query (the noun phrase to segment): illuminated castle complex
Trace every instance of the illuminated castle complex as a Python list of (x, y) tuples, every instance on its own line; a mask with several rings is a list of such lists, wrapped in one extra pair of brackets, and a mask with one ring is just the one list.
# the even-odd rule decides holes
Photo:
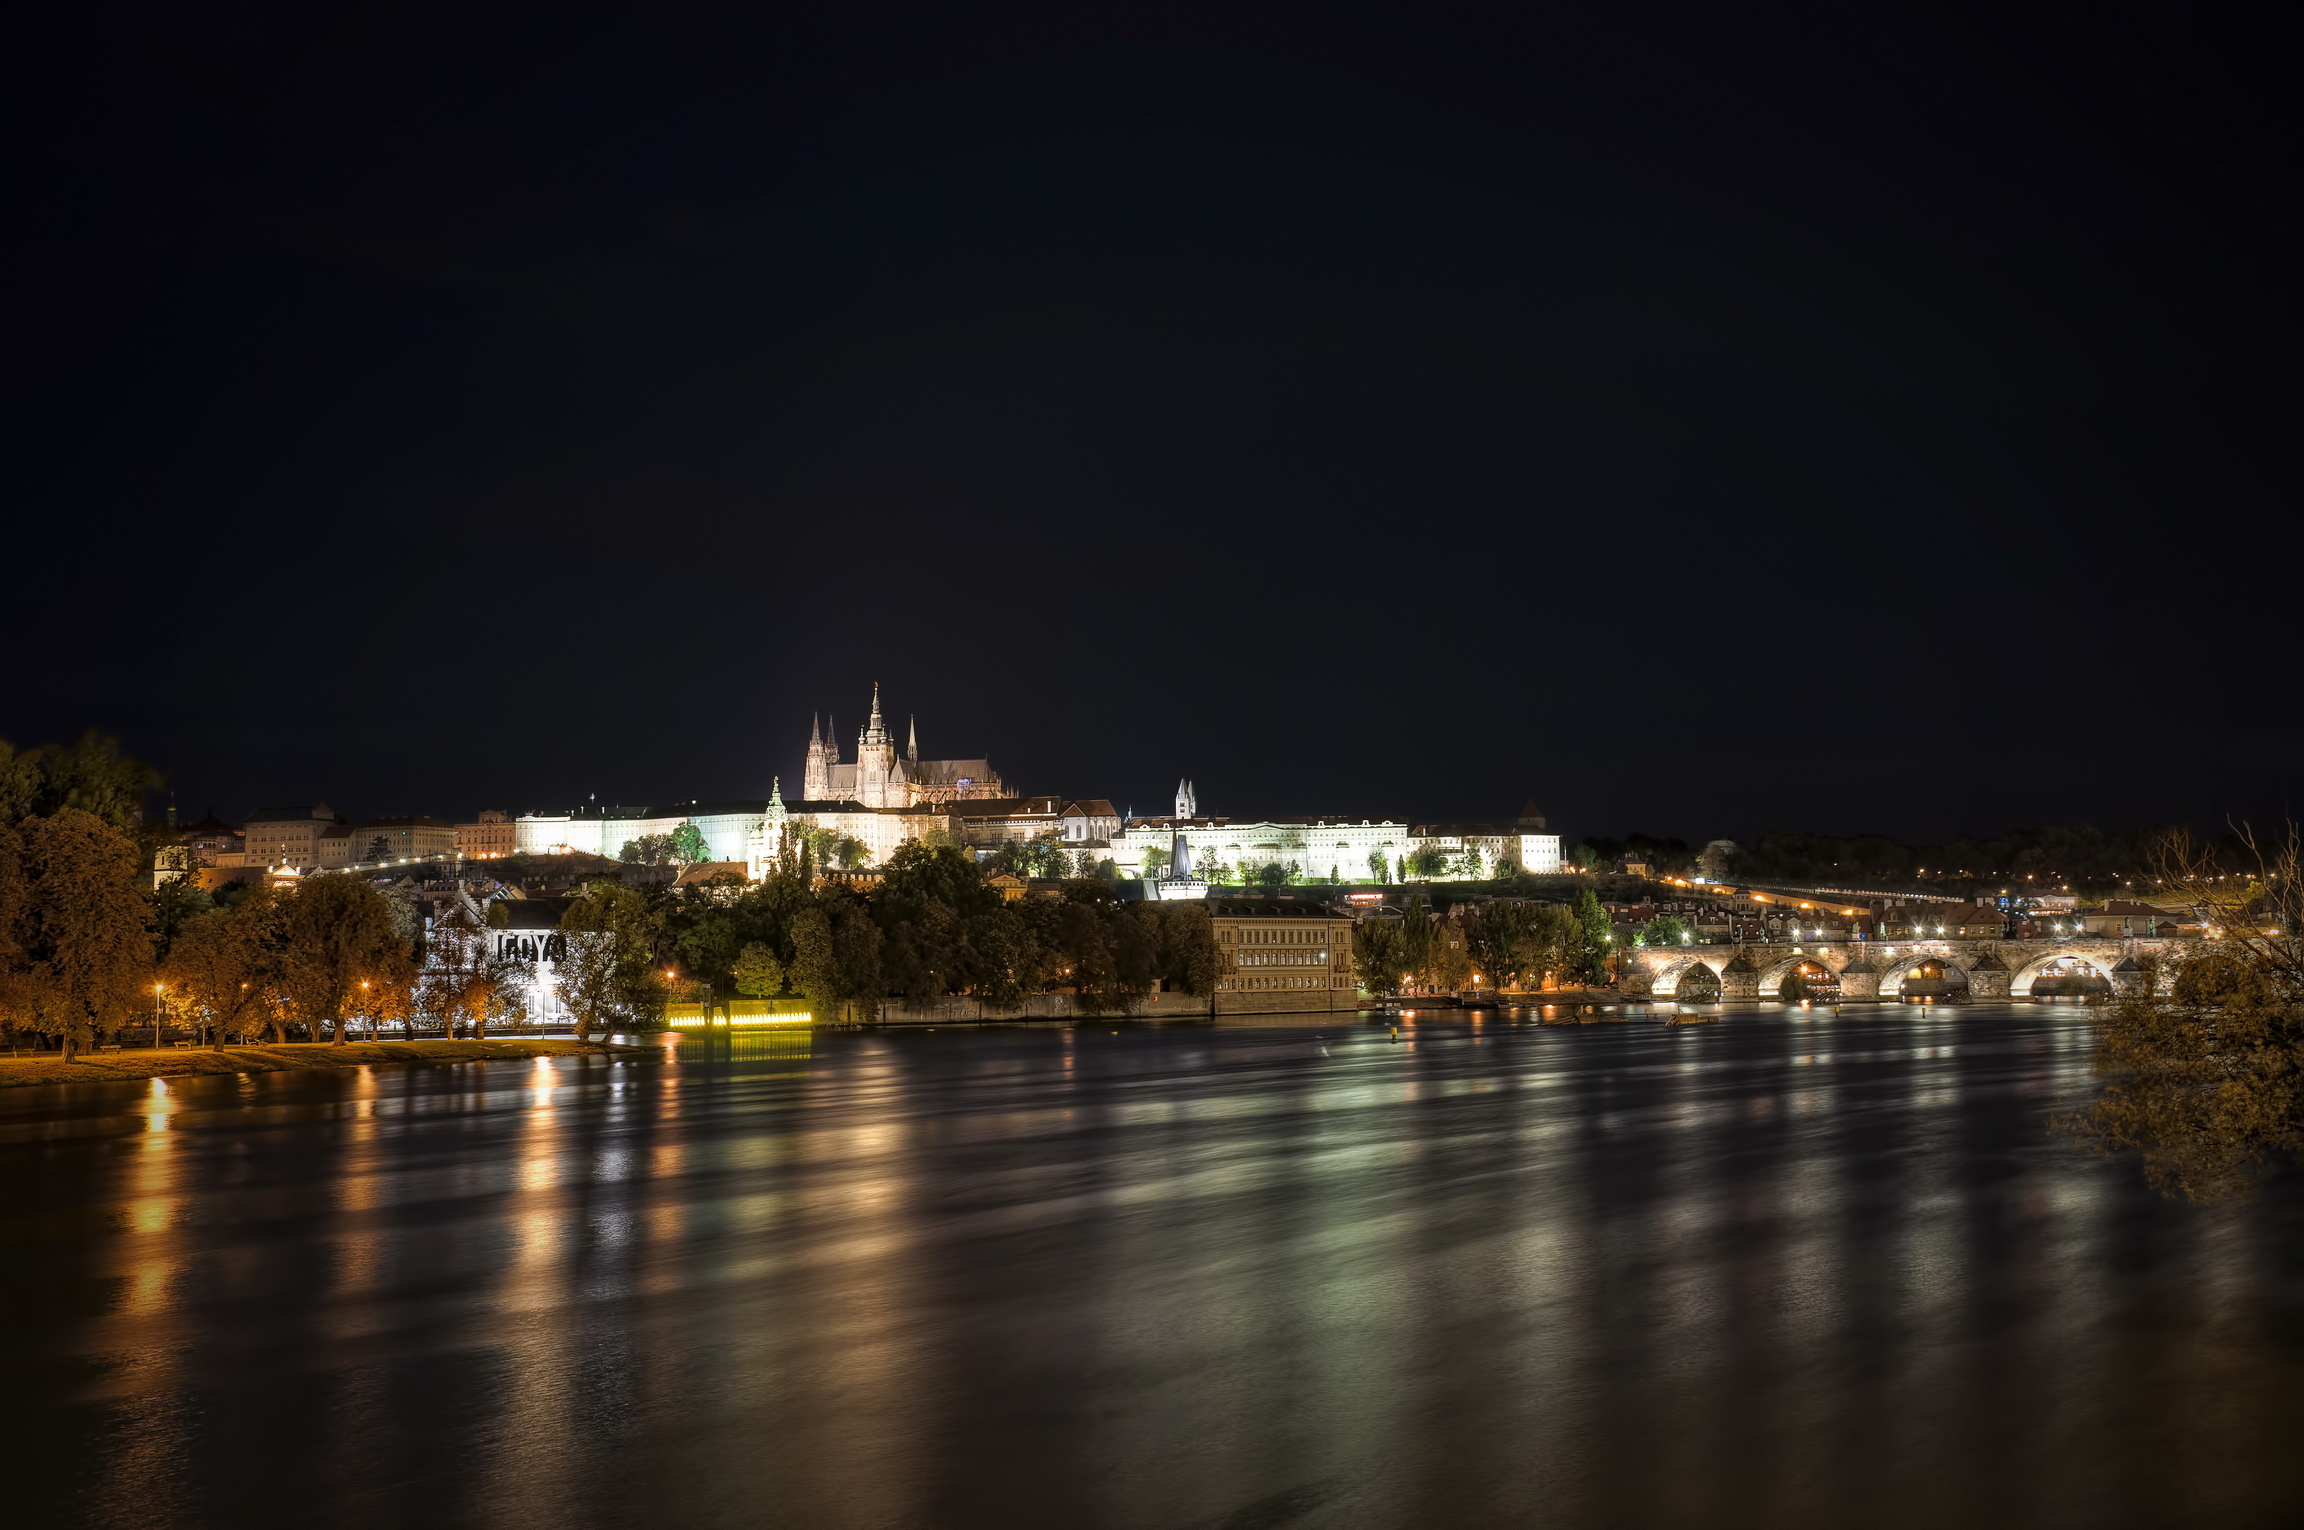
[(912, 726), (901, 758), (883, 721), (878, 689), (875, 683), (868, 722), (859, 735), (856, 760), (842, 763), (835, 737), (812, 720), (803, 779), (803, 796), (811, 802), (849, 802), (876, 809), (901, 809), (971, 799), (995, 799), (1007, 795), (1004, 784), (984, 759), (923, 761), (918, 758), (916, 723)]

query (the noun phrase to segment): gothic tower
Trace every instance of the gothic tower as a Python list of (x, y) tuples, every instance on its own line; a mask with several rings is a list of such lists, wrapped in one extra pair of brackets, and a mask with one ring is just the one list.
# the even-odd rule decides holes
[(877, 683), (875, 681), (869, 721), (859, 737), (856, 800), (868, 806), (881, 807), (889, 805), (889, 784), (895, 768), (895, 749), (891, 735), (883, 723)]
[(1197, 817), (1196, 796), (1192, 783), (1187, 779), (1182, 779), (1179, 783), (1175, 799), (1175, 818), (1186, 819)]
[(831, 797), (832, 753), (819, 732), (817, 716), (812, 713), (811, 732), (803, 778), (803, 798), (810, 800), (823, 800)]

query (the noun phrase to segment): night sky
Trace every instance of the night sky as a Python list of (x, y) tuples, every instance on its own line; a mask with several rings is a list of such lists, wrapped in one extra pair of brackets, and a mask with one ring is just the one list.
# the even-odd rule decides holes
[(2290, 15), (2226, 8), (1665, 7), (1612, 2), (1571, 8), (971, 5), (708, 9), (54, 7), (10, 46), (6, 606), (0, 734), (21, 745), (101, 727), (171, 772), (187, 815), (322, 798), (355, 815), (744, 797), (795, 784), (812, 709), (836, 712), (851, 749), (874, 678), (931, 757), (988, 755), (1013, 786), (1157, 810), (1187, 773), (1209, 813), (1507, 817), (1532, 795), (1565, 832), (1749, 836), (1769, 827), (1927, 837), (2087, 820), (2110, 828), (2283, 812), (2304, 764), (2292, 677), (2299, 262)]

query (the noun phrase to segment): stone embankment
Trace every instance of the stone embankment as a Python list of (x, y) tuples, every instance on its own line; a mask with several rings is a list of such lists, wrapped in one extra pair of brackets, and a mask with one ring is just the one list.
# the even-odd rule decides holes
[(84, 1052), (69, 1064), (56, 1055), (0, 1058), (0, 1088), (62, 1083), (113, 1082), (210, 1075), (294, 1071), (361, 1066), (451, 1063), (546, 1056), (631, 1055), (654, 1050), (620, 1044), (552, 1039), (489, 1041), (450, 1040), (357, 1042), (339, 1046), (321, 1043), (203, 1048), (136, 1049), (117, 1052)]

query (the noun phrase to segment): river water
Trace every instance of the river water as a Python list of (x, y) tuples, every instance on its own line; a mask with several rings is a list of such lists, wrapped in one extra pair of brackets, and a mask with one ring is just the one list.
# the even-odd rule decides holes
[(9, 1444), (8, 1521), (15, 1525), (662, 1526), (2269, 1525), (2304, 1511), (2304, 1187), (2284, 1180), (2253, 1205), (2197, 1209), (2157, 1199), (2132, 1165), (2065, 1146), (2049, 1118), (2087, 1098), (2087, 1012), (2068, 1005), (1733, 1011), (1721, 1024), (1544, 1026), (1493, 1014), (1267, 1027), (756, 1034), (639, 1062), (589, 1059), (0, 1091), (0, 1436)]

